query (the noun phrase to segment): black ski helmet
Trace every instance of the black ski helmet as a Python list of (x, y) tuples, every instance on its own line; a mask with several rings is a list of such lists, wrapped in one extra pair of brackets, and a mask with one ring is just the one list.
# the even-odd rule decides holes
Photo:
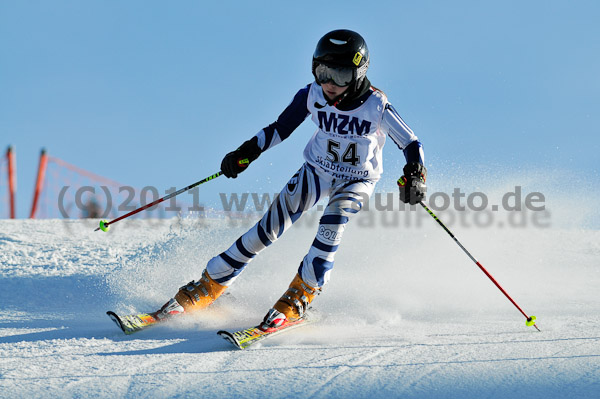
[(365, 41), (361, 35), (351, 30), (340, 29), (329, 32), (320, 39), (313, 54), (312, 73), (316, 80), (315, 68), (320, 64), (332, 67), (350, 67), (353, 71), (353, 82), (349, 85), (353, 92), (359, 87), (366, 75), (369, 64), (369, 52)]

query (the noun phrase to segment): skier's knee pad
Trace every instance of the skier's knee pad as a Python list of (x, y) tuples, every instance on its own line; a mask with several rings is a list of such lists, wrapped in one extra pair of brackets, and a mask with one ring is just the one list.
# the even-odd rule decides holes
[(204, 308), (213, 303), (224, 291), (227, 287), (221, 285), (212, 279), (205, 270), (202, 275), (201, 279), (198, 281), (192, 281), (186, 285), (180, 288), (174, 299), (184, 308), (186, 312), (189, 312)]

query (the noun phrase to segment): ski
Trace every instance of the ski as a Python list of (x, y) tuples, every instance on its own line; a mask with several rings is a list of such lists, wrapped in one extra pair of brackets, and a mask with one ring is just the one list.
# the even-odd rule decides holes
[(265, 339), (297, 327), (309, 324), (315, 321), (314, 319), (310, 318), (306, 316), (294, 322), (290, 322), (279, 328), (271, 328), (263, 331), (258, 326), (240, 330), (239, 331), (231, 332), (223, 330), (217, 332), (217, 334), (240, 350), (246, 349), (251, 346)]
[(124, 333), (128, 335), (140, 331), (158, 323), (162, 321), (156, 317), (156, 313), (146, 313), (126, 315), (119, 315), (112, 311), (108, 311), (107, 314)]

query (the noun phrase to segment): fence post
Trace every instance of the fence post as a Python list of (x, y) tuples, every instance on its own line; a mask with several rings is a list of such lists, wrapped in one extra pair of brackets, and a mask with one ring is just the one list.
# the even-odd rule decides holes
[(48, 158), (46, 153), (46, 149), (42, 148), (41, 152), (35, 189), (32, 205), (30, 216), (33, 219), (35, 216), (39, 200), (40, 193), (41, 193), (44, 181)]
[(10, 218), (15, 220), (16, 216), (16, 206), (15, 202), (16, 192), (16, 156), (14, 153), (12, 146), (9, 146), (6, 155), (8, 163), (8, 177), (9, 191), (10, 213)]

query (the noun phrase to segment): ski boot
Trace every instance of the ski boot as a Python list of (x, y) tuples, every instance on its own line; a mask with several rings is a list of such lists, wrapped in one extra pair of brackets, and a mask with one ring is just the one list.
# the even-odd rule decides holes
[(211, 304), (224, 292), (227, 287), (221, 285), (212, 279), (205, 270), (202, 275), (200, 281), (192, 281), (179, 289), (178, 293), (171, 299), (157, 312), (156, 317), (160, 319), (183, 313), (188, 313), (205, 308)]
[(289, 323), (292, 323), (302, 319), (309, 305), (316, 296), (321, 292), (321, 288), (315, 288), (311, 287), (303, 281), (298, 273), (291, 283), (288, 289), (269, 311), (259, 326), (260, 330), (267, 331), (274, 329), (278, 329)]

